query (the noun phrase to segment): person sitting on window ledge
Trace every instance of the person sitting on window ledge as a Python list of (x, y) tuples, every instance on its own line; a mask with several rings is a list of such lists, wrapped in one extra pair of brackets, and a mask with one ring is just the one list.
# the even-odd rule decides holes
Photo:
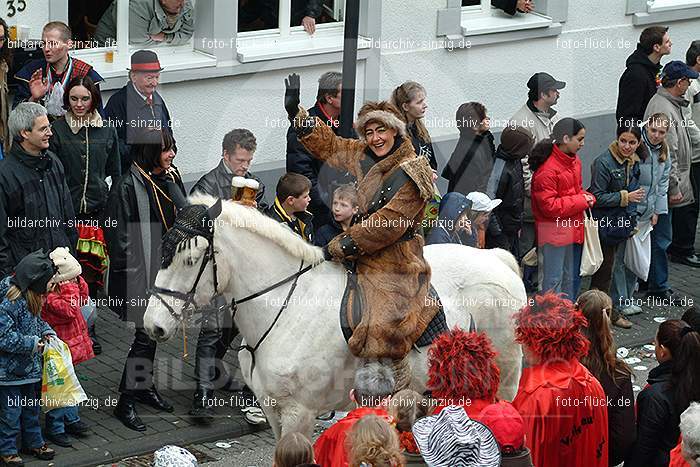
[[(491, 0), (491, 4), (492, 6), (501, 10), (510, 15), (515, 15), (516, 12), (523, 13), (529, 13), (534, 11), (534, 0)], [(462, 0), (462, 6), (478, 6), (481, 4), (480, 0)]]
[[(19, 83), (14, 99), (13, 108), (19, 104), (26, 101), (39, 103), (46, 107), (50, 120), (66, 115), (66, 110), (63, 106), (64, 102), (64, 91), (68, 83), (74, 78), (83, 78), (87, 76), (98, 86), (104, 80), (89, 64), (69, 56), (69, 50), (73, 48), (72, 31), (64, 22), (50, 22), (45, 25), (42, 32), (42, 50), (45, 58), (33, 60), (24, 65), (15, 76)], [(100, 106), (97, 111), (102, 114), (103, 110)]]
[[(129, 0), (129, 43), (144, 46), (171, 45), (183, 45), (190, 41), (193, 35), (195, 18), (193, 5), (191, 0)], [(95, 38), (101, 45), (115, 40), (117, 35), (117, 2), (113, 2), (101, 18), (95, 33)]]

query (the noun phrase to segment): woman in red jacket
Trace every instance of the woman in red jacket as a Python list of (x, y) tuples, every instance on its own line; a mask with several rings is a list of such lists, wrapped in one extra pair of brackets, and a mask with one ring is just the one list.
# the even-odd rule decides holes
[(581, 162), (576, 153), (584, 146), (585, 128), (581, 122), (572, 118), (564, 118), (554, 126), (551, 138), (541, 141), (533, 150), (529, 160), (530, 167), (533, 172), (531, 189), (532, 199), (532, 208), (536, 227), (541, 278), (540, 283), (541, 291), (553, 291), (557, 293), (565, 293), (571, 301), (576, 299), (580, 284), (579, 272), (584, 234), (584, 211), (595, 203), (595, 197), (582, 189)]
[[(55, 331), (57, 335), (70, 349), (73, 365), (94, 358), (92, 341), (89, 335), (86, 322), (81, 311), (81, 306), (88, 302), (88, 288), (87, 284), (80, 275), (82, 271), (80, 263), (72, 256), (66, 247), (58, 247), (50, 255), (58, 270), (53, 280), (56, 284), (55, 289), (48, 294), (41, 316)], [(71, 447), (72, 443), (67, 434), (80, 437), (86, 433), (88, 426), (80, 420), (77, 406), (59, 408), (51, 410), (46, 413), (45, 427), (45, 435), (47, 439), (62, 447)]]

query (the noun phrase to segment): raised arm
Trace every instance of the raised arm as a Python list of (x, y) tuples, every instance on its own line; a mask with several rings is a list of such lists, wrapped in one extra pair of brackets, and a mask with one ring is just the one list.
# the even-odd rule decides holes
[(285, 109), (299, 140), (312, 156), (323, 161), (336, 168), (355, 173), (357, 160), (361, 155), (365, 145), (356, 139), (338, 137), (320, 118), (312, 118), (304, 108), (300, 106), (300, 80), (298, 74), (291, 74), (285, 81), (286, 90), (285, 97)]

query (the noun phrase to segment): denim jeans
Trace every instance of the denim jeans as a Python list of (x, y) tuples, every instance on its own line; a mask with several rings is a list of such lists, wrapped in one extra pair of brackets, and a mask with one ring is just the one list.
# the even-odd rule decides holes
[(17, 436), (21, 433), (23, 446), (30, 449), (38, 448), (44, 445), (44, 441), (41, 431), (39, 397), (41, 389), (41, 382), (12, 386), (0, 385), (0, 409), (1, 413), (0, 420), (0, 455), (5, 456), (17, 454)]
[(667, 214), (659, 215), (657, 223), (651, 233), (651, 261), (648, 279), (648, 293), (662, 293), (669, 289), (668, 282), (668, 260), (666, 252), (672, 241), (671, 211)]
[(574, 244), (563, 246), (555, 246), (548, 244), (544, 244), (538, 248), (538, 263), (541, 277), (540, 284), (540, 291), (546, 291), (550, 290), (556, 293), (564, 293), (569, 300), (576, 301), (580, 287), (580, 270), (582, 250), (582, 244)]
[(633, 299), (633, 295), (637, 282), (637, 275), (626, 267), (624, 260), (627, 242), (623, 242), (619, 246), (616, 254), (610, 290), (610, 295), (612, 300), (613, 306), (615, 310), (621, 310), (628, 307), (634, 303)]
[(45, 416), (45, 430), (46, 434), (53, 434), (51, 435), (65, 433), (65, 426), (80, 421), (78, 406), (72, 406), (70, 407), (66, 407), (58, 408), (48, 411)]

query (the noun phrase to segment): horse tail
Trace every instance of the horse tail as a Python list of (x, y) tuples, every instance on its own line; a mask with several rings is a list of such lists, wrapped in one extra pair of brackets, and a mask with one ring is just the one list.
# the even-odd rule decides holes
[(503, 249), (497, 248), (489, 250), (494, 253), (499, 260), (507, 266), (521, 278), (522, 274), (518, 263), (514, 256), (509, 252)]

